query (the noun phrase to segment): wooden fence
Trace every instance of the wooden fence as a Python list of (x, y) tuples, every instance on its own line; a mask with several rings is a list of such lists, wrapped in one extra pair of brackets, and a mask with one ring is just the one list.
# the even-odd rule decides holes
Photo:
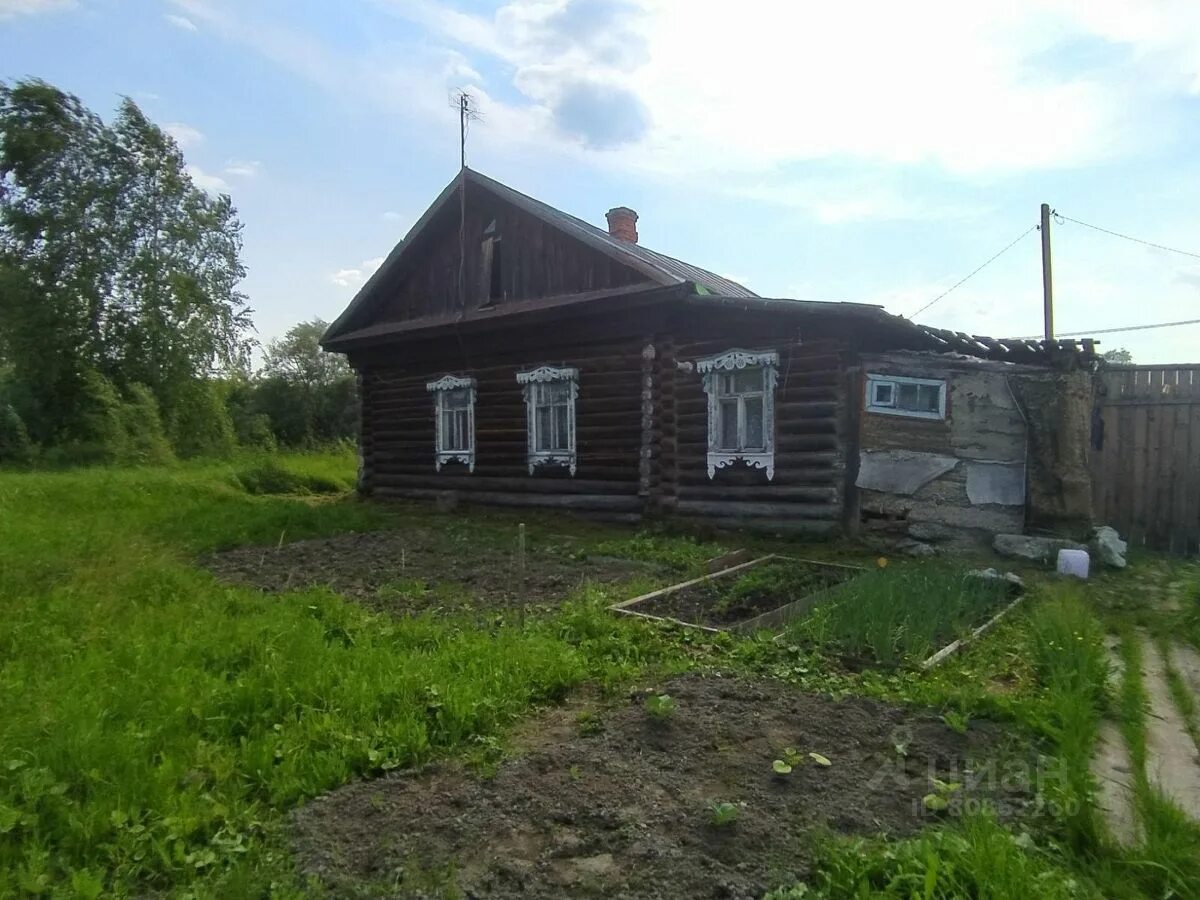
[(1129, 366), (1107, 369), (1099, 377), (1098, 411), (1102, 432), (1093, 434), (1092, 467), (1094, 513), (1097, 523), (1112, 525), (1133, 544), (1183, 554), (1200, 552), (1200, 364), (1163, 366)]

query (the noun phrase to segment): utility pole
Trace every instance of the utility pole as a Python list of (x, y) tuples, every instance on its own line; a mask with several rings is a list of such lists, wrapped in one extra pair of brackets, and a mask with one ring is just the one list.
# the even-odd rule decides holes
[(1048, 204), (1042, 203), (1040, 209), (1040, 223), (1044, 303), (1044, 337), (1046, 341), (1052, 341), (1054, 336), (1053, 321), (1053, 299), (1051, 257), (1050, 219), (1052, 212)]

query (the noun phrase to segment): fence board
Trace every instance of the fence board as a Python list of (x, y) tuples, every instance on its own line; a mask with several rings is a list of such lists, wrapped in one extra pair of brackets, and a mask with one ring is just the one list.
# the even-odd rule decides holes
[(1134, 544), (1189, 555), (1200, 552), (1200, 364), (1169, 366), (1132, 366), (1109, 369), (1102, 373), (1098, 414), (1103, 426), (1103, 443), (1092, 452), (1093, 499), (1097, 520), (1115, 527)]

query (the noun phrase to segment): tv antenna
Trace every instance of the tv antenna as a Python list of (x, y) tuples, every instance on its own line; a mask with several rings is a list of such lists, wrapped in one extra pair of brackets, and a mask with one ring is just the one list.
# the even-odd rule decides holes
[(481, 120), (482, 116), (478, 109), (475, 97), (466, 90), (460, 90), (455, 92), (452, 98), (452, 105), (458, 109), (460, 125), (460, 168), (466, 168), (466, 158), (465, 151), (466, 143), (470, 122)]

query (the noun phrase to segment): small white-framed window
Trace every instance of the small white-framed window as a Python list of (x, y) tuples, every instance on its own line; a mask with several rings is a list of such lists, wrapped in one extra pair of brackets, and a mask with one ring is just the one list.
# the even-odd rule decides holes
[(774, 351), (734, 350), (696, 362), (696, 372), (704, 377), (703, 388), (708, 397), (708, 422), (709, 426), (707, 464), (709, 479), (714, 478), (717, 469), (727, 467), (740, 460), (748, 465), (765, 470), (769, 481), (774, 475), (774, 392), (777, 380), (778, 354)]
[(868, 373), (866, 383), (866, 409), (870, 412), (930, 419), (944, 419), (946, 414), (946, 401), (947, 383), (943, 380)]
[(446, 462), (458, 462), (466, 465), (469, 472), (473, 472), (475, 463), (475, 428), (474, 411), (476, 395), (476, 383), (473, 378), (447, 375), (426, 384), (426, 390), (435, 395), (435, 466), (438, 472)]
[(573, 477), (576, 471), (576, 400), (578, 395), (579, 373), (575, 368), (542, 366), (533, 370), (517, 373), (516, 380), (523, 388), (527, 414), (527, 450), (529, 473), (533, 474), (539, 465), (565, 465)]

